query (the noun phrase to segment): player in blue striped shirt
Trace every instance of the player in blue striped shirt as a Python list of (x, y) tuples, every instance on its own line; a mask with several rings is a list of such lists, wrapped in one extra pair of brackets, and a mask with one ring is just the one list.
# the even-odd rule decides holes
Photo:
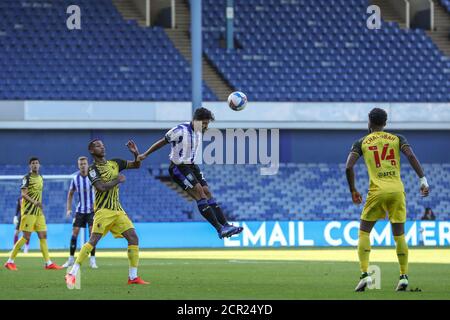
[[(67, 217), (70, 217), (72, 213), (72, 201), (75, 191), (78, 195), (78, 202), (76, 208), (76, 213), (73, 222), (73, 226), (72, 235), (70, 243), (70, 255), (68, 260), (62, 267), (68, 267), (73, 265), (75, 260), (74, 257), (77, 245), (77, 238), (81, 227), (85, 229), (87, 224), (89, 228), (89, 235), (91, 235), (94, 217), (94, 199), (95, 195), (94, 190), (88, 177), (88, 168), (89, 166), (87, 157), (79, 157), (78, 162), (79, 171), (72, 179), (67, 199)], [(91, 251), (90, 264), (90, 268), (97, 268), (95, 257), (95, 248)]]
[(208, 128), (209, 123), (215, 120), (213, 113), (209, 110), (203, 107), (195, 110), (192, 121), (183, 123), (173, 128), (166, 133), (165, 137), (155, 142), (145, 153), (138, 155), (138, 160), (142, 161), (152, 153), (158, 150), (167, 144), (171, 145), (170, 161), (169, 173), (173, 181), (189, 194), (193, 198), (196, 200), (199, 211), (202, 215), (216, 230), (220, 239), (241, 233), (244, 228), (234, 226), (228, 222), (221, 208), (214, 198), (200, 169), (195, 160), (202, 138), (201, 133), (204, 133)]

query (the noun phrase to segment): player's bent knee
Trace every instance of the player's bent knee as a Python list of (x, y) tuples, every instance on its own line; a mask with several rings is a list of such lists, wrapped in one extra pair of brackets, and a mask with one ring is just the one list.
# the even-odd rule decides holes
[(195, 185), (194, 190), (198, 196), (200, 200), (201, 199), (206, 198), (206, 195), (202, 186), (199, 183)]
[(394, 236), (400, 236), (404, 234), (404, 223), (392, 223), (392, 232)]
[(203, 189), (203, 191), (205, 195), (208, 199), (212, 198), (212, 195), (208, 187), (206, 186), (204, 186)]
[(138, 236), (134, 237), (133, 237), (128, 240), (128, 245), (134, 245), (138, 246), (139, 245), (139, 241), (137, 237)]
[(132, 229), (130, 229), (124, 232), (122, 235), (127, 241), (128, 243), (128, 245), (138, 245), (139, 241), (138, 237), (134, 228)]
[(361, 220), (360, 222), (360, 226), (359, 228), (360, 230), (365, 232), (370, 233), (374, 226), (376, 222), (375, 221), (371, 221)]
[(188, 192), (195, 200), (199, 200), (206, 197), (200, 184), (196, 184), (193, 188), (188, 191)]
[(90, 235), (89, 243), (94, 247), (95, 247), (99, 240), (100, 240), (102, 236), (103, 235), (98, 233), (94, 233)]

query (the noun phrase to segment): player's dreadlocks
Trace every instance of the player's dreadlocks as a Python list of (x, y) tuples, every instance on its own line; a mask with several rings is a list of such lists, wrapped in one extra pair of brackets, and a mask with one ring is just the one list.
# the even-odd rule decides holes
[(384, 126), (386, 123), (387, 119), (387, 115), (386, 111), (380, 108), (375, 108), (371, 110), (369, 114), (369, 118), (371, 123), (377, 126)]

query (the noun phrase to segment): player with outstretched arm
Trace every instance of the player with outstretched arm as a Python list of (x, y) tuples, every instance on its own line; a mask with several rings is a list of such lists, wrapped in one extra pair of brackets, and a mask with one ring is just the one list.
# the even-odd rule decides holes
[(203, 217), (215, 228), (220, 239), (226, 237), (230, 237), (243, 231), (243, 227), (237, 227), (230, 224), (227, 220), (221, 208), (211, 193), (203, 174), (198, 166), (194, 161), (200, 142), (201, 136), (208, 128), (209, 123), (215, 120), (213, 113), (209, 110), (203, 107), (195, 110), (192, 121), (188, 122), (182, 123), (168, 131), (163, 138), (154, 143), (150, 148), (137, 158), (142, 161), (154, 152), (158, 150), (167, 144), (171, 144), (170, 162), (169, 173), (173, 180), (177, 184), (191, 196), (196, 200), (198, 208)]
[(128, 284), (149, 284), (138, 276), (139, 249), (138, 244), (138, 238), (133, 224), (121, 205), (119, 198), (119, 184), (124, 183), (126, 179), (120, 172), (126, 169), (138, 169), (141, 163), (137, 158), (139, 153), (136, 145), (132, 140), (128, 141), (127, 146), (130, 151), (135, 157), (134, 161), (129, 161), (121, 159), (116, 159), (106, 160), (105, 146), (101, 140), (96, 139), (89, 142), (88, 149), (94, 161), (89, 168), (88, 173), (89, 178), (95, 189), (94, 214), (93, 230), (89, 240), (81, 249), (79, 254), (74, 264), (69, 273), (65, 276), (67, 287), (72, 290), (75, 285), (77, 275), (81, 265), (87, 258), (102, 237), (110, 231), (115, 238), (125, 238), (128, 243), (128, 249), (129, 271)]

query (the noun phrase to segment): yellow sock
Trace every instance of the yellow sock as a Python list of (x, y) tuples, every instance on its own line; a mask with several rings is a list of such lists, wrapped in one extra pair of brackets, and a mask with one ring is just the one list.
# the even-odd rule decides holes
[(76, 260), (76, 263), (80, 265), (82, 264), (84, 260), (86, 260), (89, 256), (92, 250), (93, 250), (93, 246), (88, 242), (84, 244), (81, 249)]
[(40, 239), (40, 249), (46, 263), (47, 262), (50, 260), (48, 249), (47, 240), (45, 239)]
[(366, 231), (359, 230), (358, 251), (358, 255), (360, 264), (360, 268), (361, 272), (367, 272), (369, 264), (369, 258), (371, 249), (370, 240), (370, 233), (364, 232)]
[(18, 253), (22, 247), (27, 241), (24, 237), (21, 237), (16, 243), (13, 248), (10, 255), (10, 259), (13, 260), (15, 259)]
[(400, 267), (400, 274), (407, 274), (408, 272), (408, 246), (405, 240), (405, 236), (404, 234), (400, 236), (394, 236), (394, 238), (396, 245), (396, 249), (398, 260)]
[(129, 266), (132, 267), (136, 268), (138, 267), (139, 259), (139, 247), (136, 245), (130, 245), (129, 244), (127, 254), (128, 252)]

